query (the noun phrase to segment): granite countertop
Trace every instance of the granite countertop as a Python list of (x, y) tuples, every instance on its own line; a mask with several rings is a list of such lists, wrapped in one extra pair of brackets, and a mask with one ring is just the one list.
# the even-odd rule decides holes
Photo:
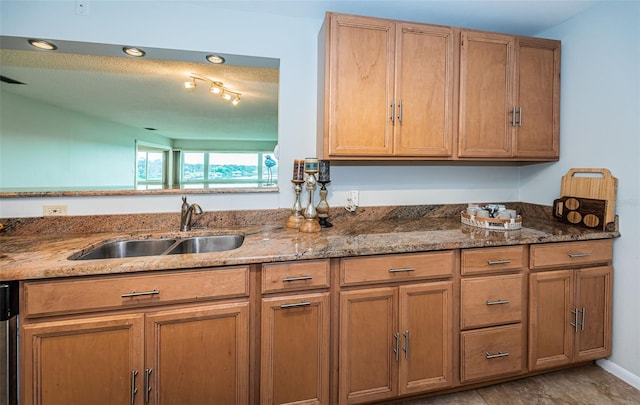
[[(271, 223), (240, 226), (230, 221), (220, 227), (220, 219), (204, 221), (203, 228), (187, 232), (169, 231), (158, 229), (132, 231), (116, 230), (93, 232), (75, 229), (65, 232), (6, 232), (0, 236), (0, 279), (5, 281), (125, 273), (158, 270), (183, 269), (283, 261), (466, 248), (613, 238), (620, 236), (617, 226), (611, 231), (591, 230), (564, 225), (544, 215), (533, 215), (534, 211), (546, 211), (546, 207), (541, 210), (532, 210), (532, 206), (519, 206), (520, 210), (529, 210), (531, 215), (524, 217), (522, 229), (511, 231), (491, 231), (462, 224), (459, 215), (451, 215), (459, 211), (459, 206), (443, 208), (412, 208), (399, 215), (397, 209), (385, 209), (382, 215), (374, 209), (365, 210), (356, 216), (338, 213), (331, 220), (333, 228), (325, 228), (319, 233), (308, 234), (284, 227), (288, 209), (269, 217), (277, 219)], [(240, 233), (246, 236), (243, 245), (236, 249), (223, 252), (92, 260), (68, 260), (71, 256), (107, 241), (158, 238), (182, 238), (192, 236), (224, 234)], [(26, 229), (29, 221), (22, 221)], [(178, 229), (172, 225), (166, 229)]]

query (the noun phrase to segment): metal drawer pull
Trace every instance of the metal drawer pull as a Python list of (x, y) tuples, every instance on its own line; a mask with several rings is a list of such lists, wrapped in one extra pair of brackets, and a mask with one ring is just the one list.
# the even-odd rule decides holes
[(287, 277), (282, 279), (283, 282), (302, 281), (303, 280), (310, 280), (314, 277), (310, 276), (300, 276), (298, 277)]
[(292, 303), (290, 304), (286, 303), (281, 305), (280, 308), (283, 309), (298, 307), (310, 306), (311, 304), (311, 302), (305, 301), (306, 302)]
[(403, 333), (403, 334), (405, 338), (405, 348), (403, 349), (405, 353), (405, 359), (408, 360), (409, 352), (409, 332), (410, 331), (406, 330)]
[(133, 405), (135, 401), (135, 394), (137, 393), (137, 389), (134, 384), (136, 384), (135, 379), (138, 373), (136, 370), (132, 370), (131, 375), (131, 387), (130, 400), (130, 404)]
[(575, 258), (586, 257), (590, 256), (590, 253), (570, 253), (567, 255), (571, 258)]
[(152, 369), (148, 368), (146, 369), (145, 370), (145, 403), (148, 403), (151, 389), (150, 382), (150, 376), (152, 372)]
[(500, 259), (496, 260), (489, 260), (486, 262), (490, 265), (505, 264), (511, 263), (511, 260), (507, 259)]
[(414, 271), (417, 269), (413, 267), (406, 267), (404, 268), (391, 268), (388, 270), (390, 273), (403, 272), (407, 272)]
[(395, 347), (393, 350), (395, 354), (395, 360), (398, 361), (399, 361), (399, 346), (400, 334), (399, 332), (394, 334), (395, 342)]
[(509, 304), (510, 302), (511, 301), (507, 300), (497, 299), (499, 300), (491, 301), (487, 300), (486, 303), (486, 305), (494, 305)]
[(150, 291), (141, 292), (137, 292), (133, 291), (130, 293), (126, 293), (121, 295), (122, 298), (133, 297), (151, 295), (155, 295), (160, 294), (159, 290), (154, 289)]
[(497, 351), (499, 352), (496, 354), (492, 354), (488, 352), (487, 351), (485, 355), (486, 359), (490, 359), (504, 357), (510, 356), (508, 352), (504, 353), (506, 352)]
[(579, 315), (577, 314), (581, 311), (576, 308), (570, 312), (573, 313), (575, 315), (575, 319), (574, 323), (570, 323), (570, 325), (574, 327), (574, 330), (577, 334), (579, 325), (578, 317)]

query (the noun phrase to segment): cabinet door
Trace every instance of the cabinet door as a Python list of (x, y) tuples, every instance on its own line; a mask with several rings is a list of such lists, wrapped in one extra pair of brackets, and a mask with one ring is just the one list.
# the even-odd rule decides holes
[(325, 150), (329, 151), (329, 156), (383, 156), (392, 154), (392, 130), (391, 111), (394, 70), (393, 55), (395, 51), (395, 25), (392, 21), (362, 17), (339, 15), (332, 15), (330, 21), (329, 64), (326, 68), (329, 77), (327, 106), (328, 122), (324, 122), (328, 129), (328, 137), (325, 133)]
[(556, 41), (528, 38), (520, 38), (518, 46), (518, 100), (516, 104), (518, 108), (518, 124), (516, 133), (514, 153), (516, 157), (546, 158), (557, 159), (559, 155), (559, 109), (560, 87), (560, 43)]
[(22, 341), (23, 365), (21, 386), (22, 396), (21, 403), (42, 405), (75, 404), (127, 404), (131, 403), (142, 404), (143, 358), (143, 314), (131, 314), (49, 322), (24, 326)]
[(505, 35), (470, 31), (462, 31), (461, 36), (459, 136), (459, 157), (512, 157), (512, 120), (514, 71), (514, 37)]
[(573, 343), (575, 331), (572, 325), (576, 319), (573, 298), (574, 283), (571, 270), (563, 270), (535, 273), (530, 274), (529, 340), (529, 366), (530, 370), (544, 369), (570, 363), (573, 358)]
[(150, 402), (156, 404), (248, 404), (249, 382), (249, 336), (248, 332), (249, 314), (249, 302), (229, 303), (171, 310), (148, 314), (146, 322), (146, 377), (149, 381), (147, 388)]
[(611, 342), (612, 268), (608, 266), (579, 270), (576, 275), (576, 303), (579, 313), (578, 323), (580, 326), (576, 336), (575, 361), (585, 361), (607, 357), (611, 352)]
[(397, 26), (395, 108), (396, 117), (395, 134), (395, 154), (399, 156), (450, 156), (452, 151), (453, 100), (454, 50), (453, 32), (450, 28), (417, 24), (399, 23)]
[(349, 404), (383, 400), (395, 397), (397, 393), (397, 367), (396, 357), (400, 355), (399, 351), (400, 335), (397, 331), (396, 306), (398, 289), (389, 287), (340, 292), (339, 371), (339, 404)]
[(453, 306), (452, 295), (452, 282), (448, 281), (417, 285), (399, 287), (399, 330), (401, 334), (401, 346), (399, 366), (399, 387), (400, 395), (444, 388), (452, 385), (453, 353), (452, 341), (453, 321), (452, 310)]
[(329, 293), (319, 293), (284, 297), (265, 298), (262, 302), (261, 366), (261, 403), (266, 405), (279, 404), (329, 404)]

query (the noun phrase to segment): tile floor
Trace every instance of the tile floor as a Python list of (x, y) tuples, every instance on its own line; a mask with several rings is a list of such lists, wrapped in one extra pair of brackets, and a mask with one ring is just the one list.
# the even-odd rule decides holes
[(478, 389), (417, 400), (394, 402), (393, 405), (564, 405), (633, 405), (640, 404), (640, 391), (605, 371), (596, 365), (588, 365), (554, 372)]

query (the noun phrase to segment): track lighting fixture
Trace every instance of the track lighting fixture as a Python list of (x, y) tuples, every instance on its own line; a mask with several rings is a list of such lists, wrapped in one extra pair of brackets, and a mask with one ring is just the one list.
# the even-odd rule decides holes
[(197, 85), (196, 79), (197, 80), (203, 81), (209, 84), (209, 91), (213, 94), (220, 95), (225, 101), (230, 101), (232, 105), (236, 106), (240, 103), (240, 99), (241, 93), (226, 88), (222, 82), (212, 80), (204, 76), (194, 73), (189, 73), (189, 80), (184, 83), (185, 89), (194, 89)]

